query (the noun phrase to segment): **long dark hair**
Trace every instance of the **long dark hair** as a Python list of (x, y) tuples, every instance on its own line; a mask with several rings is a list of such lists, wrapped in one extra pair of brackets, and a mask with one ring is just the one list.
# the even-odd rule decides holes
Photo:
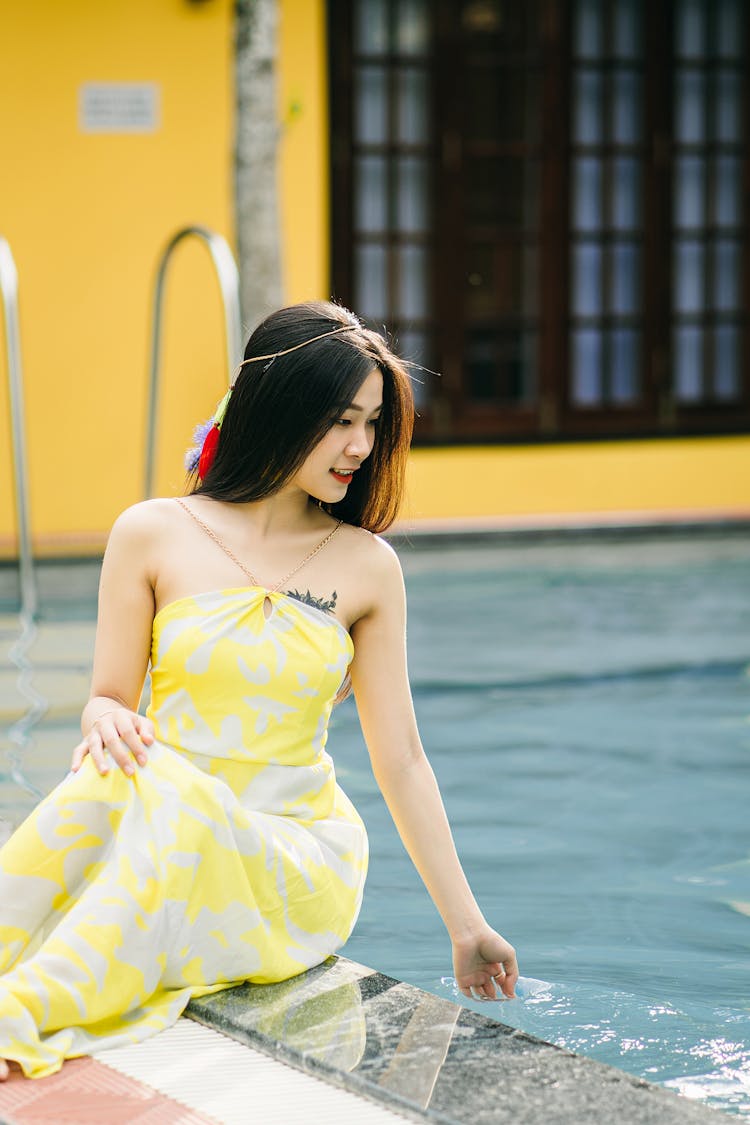
[[(372, 451), (354, 477), (343, 501), (321, 505), (334, 516), (376, 533), (385, 530), (396, 518), (402, 497), (406, 462), (413, 428), (414, 410), (410, 382), (404, 366), (381, 335), (365, 328), (349, 310), (329, 302), (310, 302), (285, 308), (270, 315), (254, 331), (243, 354), (246, 362), (263, 355), (276, 358), (243, 363), (228, 402), (214, 463), (192, 492), (231, 502), (257, 501), (273, 495), (291, 479), (316, 444), (345, 409), (374, 367), (383, 375), (383, 404)], [(323, 334), (345, 327), (352, 329), (327, 336)], [(284, 355), (276, 354), (302, 344), (306, 345)]]

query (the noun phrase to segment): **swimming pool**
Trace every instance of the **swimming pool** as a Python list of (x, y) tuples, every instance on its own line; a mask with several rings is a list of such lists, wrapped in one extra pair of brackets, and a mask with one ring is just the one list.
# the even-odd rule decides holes
[[(464, 864), (488, 918), (518, 947), (525, 995), (514, 1003), (467, 1005), (547, 1039), (666, 1085), (750, 1120), (750, 847), (747, 810), (750, 775), (750, 540), (704, 534), (698, 538), (579, 542), (402, 551), (410, 598), (409, 648), (416, 705), (425, 744), (439, 778)], [(454, 997), (448, 945), (442, 926), (403, 851), (372, 779), (351, 701), (336, 711), (329, 744), (345, 787), (367, 820), (373, 850), (363, 912), (345, 954), (440, 995)], [(71, 577), (65, 568), (63, 597), (50, 603), (33, 656), (36, 679), (54, 704), (25, 759), (29, 778), (45, 792), (66, 770), (88, 684), (95, 608), (93, 579), (70, 601)], [(34, 801), (4, 776), (0, 764), (0, 831), (4, 812), (15, 824)], [(17, 705), (14, 675), (0, 684), (0, 700)], [(16, 633), (15, 618), (4, 622), (8, 642)]]
[[(524, 983), (517, 1001), (470, 1007), (750, 1120), (750, 635), (750, 542), (743, 536), (635, 540), (402, 551), (410, 602), (409, 650), (415, 701), (424, 742), (438, 776), (464, 865), (487, 917), (517, 946)], [(372, 779), (350, 701), (335, 716), (329, 744), (343, 784), (369, 824), (372, 858), (365, 903), (346, 955), (442, 995), (456, 996), (443, 928), (405, 855)]]

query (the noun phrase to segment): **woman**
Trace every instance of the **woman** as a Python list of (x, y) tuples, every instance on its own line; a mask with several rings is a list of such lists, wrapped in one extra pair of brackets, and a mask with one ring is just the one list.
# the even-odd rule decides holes
[[(375, 775), (398, 830), (449, 931), (456, 980), (466, 996), (512, 996), (517, 974), (514, 950), (484, 919), (461, 870), (433, 774), (419, 741), (406, 674), (404, 585), (396, 555), (376, 533), (390, 525), (398, 509), (413, 417), (408, 378), (383, 339), (335, 304), (314, 303), (281, 310), (261, 324), (249, 341), (234, 388), (224, 400), (202, 445), (199, 482), (187, 499), (155, 499), (128, 509), (114, 524), (103, 563), (92, 689), (70, 773), (0, 851), (0, 1059), (16, 1061), (30, 1077), (52, 1073), (69, 1057), (143, 1038), (173, 1023), (190, 999), (242, 981), (282, 981), (320, 962), (345, 942), (360, 910), (368, 843), (360, 817), (336, 783), (325, 745), (331, 707), (351, 682)], [(146, 717), (136, 711), (150, 660), (152, 695)]]

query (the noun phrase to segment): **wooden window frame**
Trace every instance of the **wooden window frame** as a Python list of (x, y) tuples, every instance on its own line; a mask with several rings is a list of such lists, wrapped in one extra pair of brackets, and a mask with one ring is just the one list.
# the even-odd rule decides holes
[[(509, 408), (476, 402), (455, 408), (463, 393), (463, 323), (450, 312), (456, 284), (436, 263), (432, 271), (432, 300), (439, 341), (440, 390), (430, 408), (422, 409), (414, 438), (421, 444), (564, 441), (741, 433), (750, 429), (750, 330), (746, 313), (741, 322), (741, 400), (724, 403), (680, 403), (672, 392), (672, 182), (675, 147), (672, 141), (674, 0), (652, 0), (644, 4), (644, 105), (646, 157), (643, 162), (642, 289), (642, 399), (637, 405), (603, 409), (575, 406), (570, 400), (570, 318), (568, 292), (571, 273), (570, 172), (573, 148), (570, 137), (572, 56), (571, 33), (573, 0), (540, 0), (544, 76), (541, 94), (539, 262), (539, 329), (537, 401), (531, 406)], [(352, 0), (329, 0), (331, 167), (331, 215), (333, 296), (349, 304), (353, 293), (353, 103)], [(437, 33), (433, 59), (435, 121), (442, 120), (443, 132), (436, 154), (437, 164), (451, 160), (451, 120), (445, 116), (450, 94), (450, 46), (444, 33), (451, 0), (434, 0)], [(461, 233), (456, 218), (455, 179), (437, 177), (432, 205), (440, 255), (446, 261), (456, 260)], [(743, 309), (750, 309), (750, 109), (743, 120), (741, 261)], [(745, 18), (742, 106), (750, 104), (750, 11)]]

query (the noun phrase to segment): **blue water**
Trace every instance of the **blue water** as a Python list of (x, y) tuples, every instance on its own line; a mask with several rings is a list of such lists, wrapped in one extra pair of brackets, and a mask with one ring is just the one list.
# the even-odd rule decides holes
[(750, 1120), (750, 542), (740, 537), (403, 552), (410, 606), (409, 649), (415, 701), (422, 737), (437, 774), (465, 868), (487, 918), (517, 947), (523, 978), (517, 1001), (480, 1005), (460, 998), (451, 977), (450, 950), (442, 925), (401, 846), (373, 780), (351, 702), (339, 708), (329, 741), (343, 784), (368, 822), (372, 854), (365, 904), (346, 955), (559, 1044), (656, 1082)]

